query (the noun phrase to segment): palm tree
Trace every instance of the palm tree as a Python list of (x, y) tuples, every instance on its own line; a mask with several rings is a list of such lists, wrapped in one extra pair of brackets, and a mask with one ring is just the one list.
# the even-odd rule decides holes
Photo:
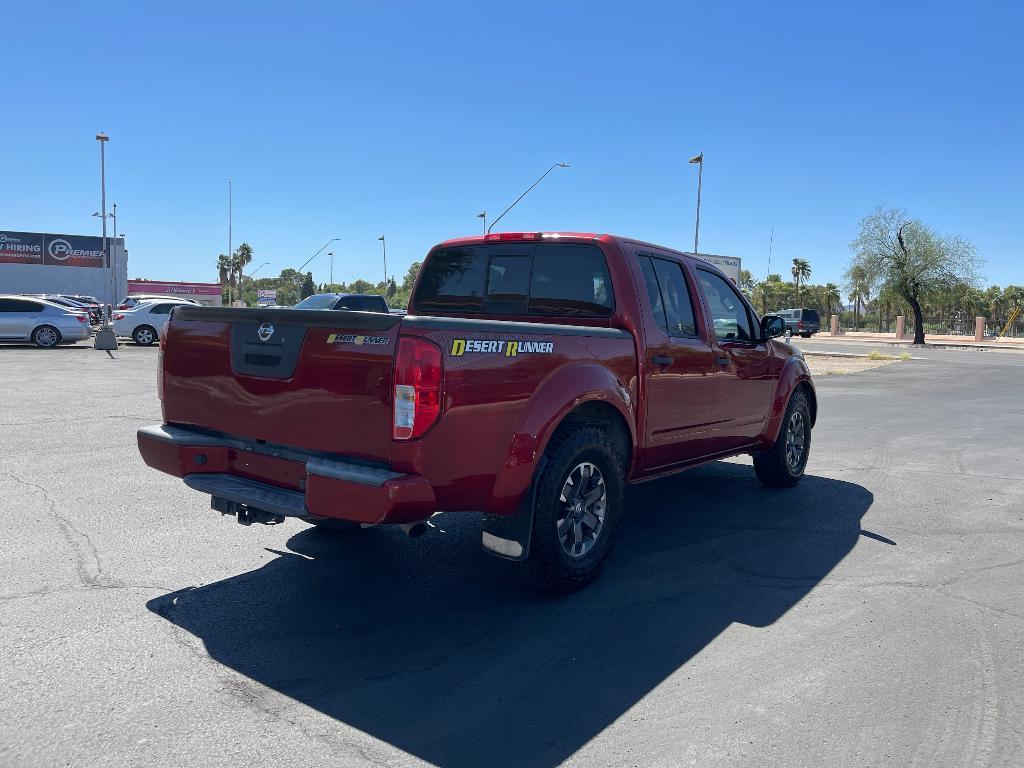
[(228, 299), (230, 305), (231, 296), (230, 289), (232, 282), (233, 276), (232, 259), (224, 254), (219, 254), (217, 261), (217, 266), (219, 281), (223, 289), (227, 286), (229, 293)]
[(794, 258), (791, 273), (793, 275), (796, 287), (796, 304), (799, 305), (800, 287), (801, 281), (806, 282), (809, 278), (811, 274), (811, 268), (808, 261), (802, 259)]
[(823, 291), (823, 298), (826, 305), (828, 314), (834, 313), (838, 314), (838, 308), (841, 303), (842, 299), (838, 285), (830, 282), (825, 285)]

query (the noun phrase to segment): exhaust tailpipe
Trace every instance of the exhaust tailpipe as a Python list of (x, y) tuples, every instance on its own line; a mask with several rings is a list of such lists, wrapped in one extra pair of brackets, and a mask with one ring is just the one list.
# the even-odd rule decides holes
[(411, 538), (418, 538), (428, 531), (429, 526), (426, 521), (420, 521), (415, 523), (407, 523), (399, 524), (399, 527)]

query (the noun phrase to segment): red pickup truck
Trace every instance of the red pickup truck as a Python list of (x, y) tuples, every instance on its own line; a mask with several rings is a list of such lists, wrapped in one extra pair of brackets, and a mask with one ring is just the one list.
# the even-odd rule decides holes
[(164, 423), (138, 430), (138, 445), (145, 462), (212, 496), (212, 507), (245, 523), (278, 523), (291, 516), (324, 526), (353, 528), (398, 523), (415, 536), (438, 510), (480, 512), (484, 549), (524, 563), (523, 571), (545, 590), (567, 593), (599, 575), (610, 554), (622, 514), (624, 486), (732, 455), (752, 454), (755, 473), (766, 485), (791, 486), (804, 474), (817, 407), (815, 390), (801, 352), (776, 339), (785, 326), (778, 316), (761, 317), (718, 269), (682, 252), (622, 237), (576, 233), (501, 233), (442, 242), (427, 255), (405, 317), (370, 312), (176, 307), (162, 344), (159, 385)]

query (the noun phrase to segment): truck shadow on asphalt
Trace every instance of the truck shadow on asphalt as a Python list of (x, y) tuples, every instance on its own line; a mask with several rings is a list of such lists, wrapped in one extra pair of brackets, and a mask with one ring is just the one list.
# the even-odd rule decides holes
[[(461, 767), (557, 765), (606, 729), (734, 622), (762, 628), (778, 620), (816, 586), (857, 544), (861, 520), (874, 498), (860, 485), (813, 476), (785, 491), (761, 488), (748, 465), (717, 463), (668, 479), (629, 488), (624, 522), (615, 553), (600, 580), (583, 592), (559, 599), (539, 597), (512, 579), (515, 566), (480, 552), (478, 524), (474, 516), (438, 516), (438, 530), (416, 542), (393, 530), (370, 530), (345, 537), (308, 527), (292, 537), (281, 555), (255, 571), (201, 587), (180, 590), (148, 602), (149, 609), (201, 639), (212, 659), (301, 703), (436, 765)], [(686, 709), (700, 711), (701, 701), (688, 701)], [(343, 739), (325, 734), (336, 745)]]

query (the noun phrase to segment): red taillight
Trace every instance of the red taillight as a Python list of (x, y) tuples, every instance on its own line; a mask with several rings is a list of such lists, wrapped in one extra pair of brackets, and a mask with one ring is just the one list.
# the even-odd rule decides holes
[(798, 329), (802, 329), (803, 328), (803, 324), (802, 321), (797, 323), (797, 327)]
[(84, 324), (88, 322), (88, 315), (76, 314), (73, 316), (80, 322)]
[(157, 384), (158, 400), (164, 401), (164, 359), (165, 335), (159, 336), (159, 346), (157, 366)]
[(116, 320), (123, 320), (125, 317), (125, 315), (121, 313), (118, 313), (114, 315), (113, 319)]
[(399, 337), (395, 361), (393, 401), (393, 437), (397, 440), (405, 440), (419, 437), (425, 433), (437, 419), (440, 412), (441, 388), (443, 375), (441, 350), (431, 342), (416, 337)]

